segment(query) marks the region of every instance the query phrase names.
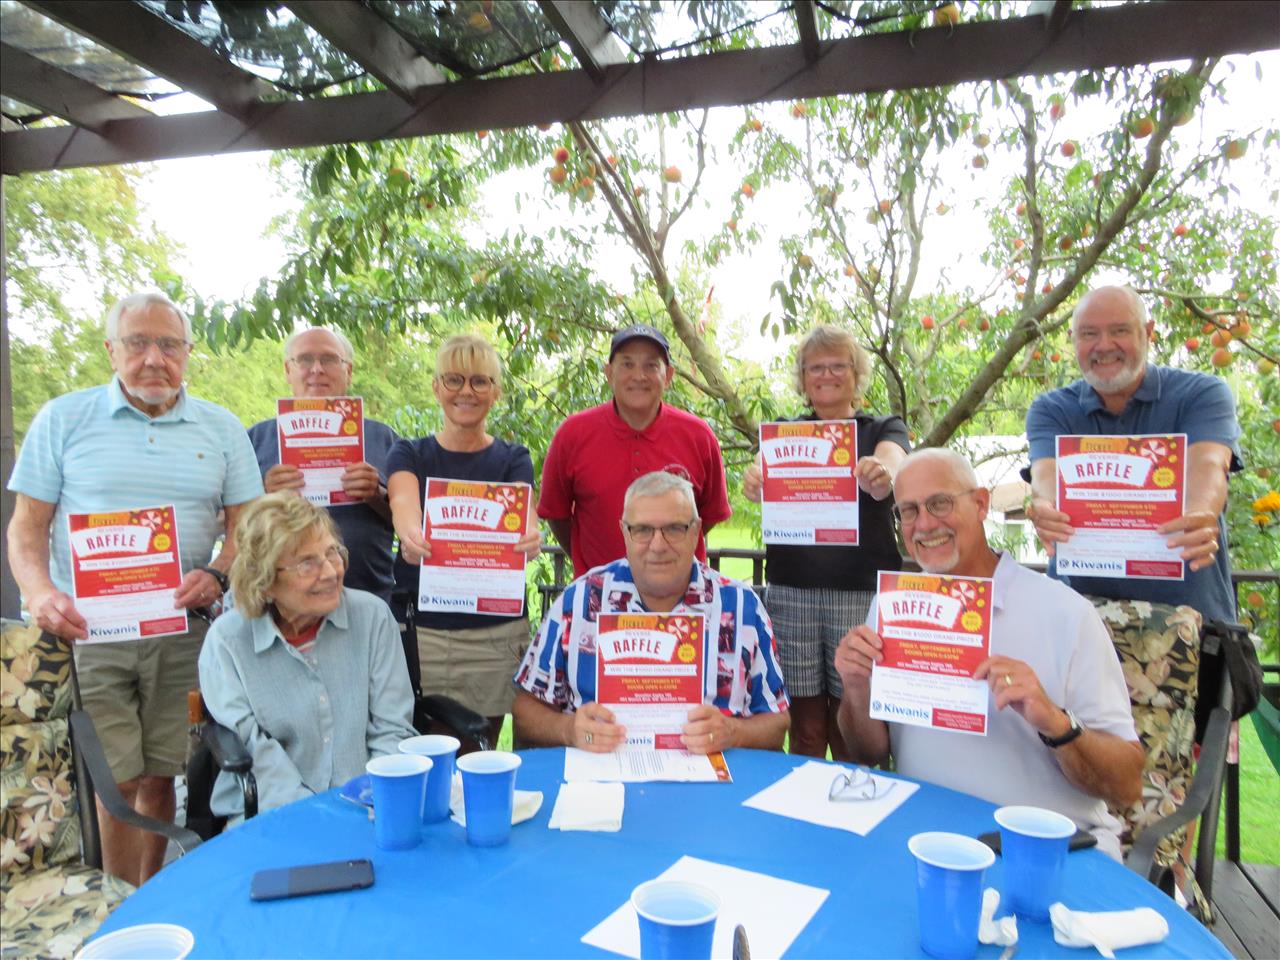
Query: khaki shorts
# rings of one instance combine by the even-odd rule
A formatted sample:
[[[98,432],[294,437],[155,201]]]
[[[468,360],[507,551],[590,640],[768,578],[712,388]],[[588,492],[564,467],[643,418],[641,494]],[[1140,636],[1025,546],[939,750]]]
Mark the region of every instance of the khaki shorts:
[[[529,621],[524,619],[476,629],[442,631],[416,626],[423,694],[446,694],[487,717],[498,717],[510,712],[514,697],[513,677],[530,642]]]
[[[187,691],[198,688],[198,657],[209,624],[192,615],[188,634],[109,643],[75,644],[75,662],[83,707],[92,719],[115,779],[120,783],[140,776],[175,777],[184,771],[188,737]]]

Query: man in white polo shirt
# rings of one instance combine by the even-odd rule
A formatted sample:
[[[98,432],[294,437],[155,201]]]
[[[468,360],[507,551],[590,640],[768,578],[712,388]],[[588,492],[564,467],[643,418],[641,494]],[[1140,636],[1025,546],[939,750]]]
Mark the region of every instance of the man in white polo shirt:
[[[869,712],[871,666],[883,658],[882,641],[870,625],[857,626],[842,639],[834,659],[844,690],[837,719],[854,762],[880,765],[893,756],[898,772],[999,803],[1039,806],[1060,812],[1097,836],[1100,849],[1119,860],[1121,823],[1108,812],[1107,805],[1128,806],[1140,796],[1144,756],[1135,732],[1125,680],[1107,630],[1090,603],[1064,585],[1020,566],[1010,555],[995,552],[988,546],[983,526],[991,498],[963,457],[947,449],[929,448],[908,455],[895,478],[895,508],[909,554],[926,573],[993,578],[990,656],[975,669],[974,678],[987,681],[991,691],[987,736],[977,736],[872,719]]]
[[[36,416],[26,436],[8,486],[17,494],[14,516],[7,532],[10,563],[28,609],[40,628],[74,641],[87,639],[86,623],[72,599],[68,515],[173,504],[184,578],[174,596],[174,608],[200,609],[220,599],[234,552],[233,529],[240,506],[263,492],[251,444],[238,420],[220,406],[190,397],[182,386],[192,342],[190,320],[161,292],[129,296],[114,306],[107,316],[105,346],[116,375],[109,384],[68,394],[48,402]],[[94,721],[114,775],[126,800],[140,813],[167,820],[174,817],[173,778],[182,771],[186,745],[186,691],[198,687],[197,662],[205,625],[194,617],[188,634],[108,643],[74,644],[83,704]],[[116,822],[100,806],[104,864],[108,871],[137,886],[161,867],[165,840]],[[226,541],[216,560],[209,561],[215,544],[225,529]]]

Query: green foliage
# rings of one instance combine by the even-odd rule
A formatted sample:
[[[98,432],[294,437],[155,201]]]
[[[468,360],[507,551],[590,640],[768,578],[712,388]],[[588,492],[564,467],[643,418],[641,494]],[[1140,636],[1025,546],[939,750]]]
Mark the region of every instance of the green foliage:
[[[111,167],[5,177],[5,205],[6,293],[10,318],[44,332],[97,313],[97,308],[142,286],[156,286],[172,278],[169,258],[175,245],[142,220],[135,190],[146,169]]]
[[[110,368],[103,345],[102,317],[109,303],[140,288],[168,283],[172,277],[169,259],[176,246],[142,219],[135,189],[146,171],[116,167],[5,177],[6,294],[10,325],[15,437],[19,443],[36,411],[49,399],[70,391],[102,383],[110,378]]]

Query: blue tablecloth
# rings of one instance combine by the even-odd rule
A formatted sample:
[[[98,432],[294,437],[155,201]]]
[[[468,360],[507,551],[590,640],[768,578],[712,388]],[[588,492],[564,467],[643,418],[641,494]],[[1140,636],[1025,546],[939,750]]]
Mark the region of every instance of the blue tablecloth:
[[[580,942],[580,937],[624,902],[635,885],[662,872],[684,854],[829,889],[832,893],[786,954],[793,957],[919,957],[913,863],[906,840],[917,831],[943,829],[975,836],[995,828],[991,803],[926,784],[865,838],[744,807],[741,803],[806,759],[773,752],[738,750],[727,753],[733,784],[627,784],[624,824],[618,833],[560,832],[546,827],[563,772],[563,749],[524,751],[517,787],[544,791],[544,805],[535,818],[514,828],[509,845],[488,850],[469,847],[462,828],[449,821],[426,829],[422,846],[407,852],[377,850],[366,811],[329,793],[261,815],[171,864],[122,904],[103,925],[102,932],[144,922],[180,923],[195,933],[194,957],[539,957],[612,956]],[[1201,958],[1231,956],[1211,933],[1140,877],[1094,850],[1069,854],[1062,900],[1072,909],[1104,910],[1151,906],[1167,917],[1172,931],[1165,943],[1119,952],[1125,956]],[[376,884],[367,890],[263,903],[249,901],[250,879],[257,870],[363,857],[374,861]],[[1019,960],[1044,956],[1097,957],[1096,952],[1058,947],[1048,925],[1020,921]],[[987,883],[999,887],[1001,862],[998,857]],[[1001,950],[983,946],[978,957],[997,957]]]

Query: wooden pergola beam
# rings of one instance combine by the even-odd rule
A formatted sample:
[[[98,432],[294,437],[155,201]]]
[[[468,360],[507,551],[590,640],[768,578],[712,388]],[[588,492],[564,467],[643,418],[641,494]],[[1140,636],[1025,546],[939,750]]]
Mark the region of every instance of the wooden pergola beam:
[[[820,44],[816,24],[814,0],[793,0],[793,9],[796,20],[801,47],[808,63],[812,63],[817,60],[820,54]]]
[[[592,80],[603,80],[605,67],[626,63],[626,50],[614,35],[591,0],[539,0],[540,9],[572,50],[575,56]]]
[[[939,86],[987,79],[1054,74],[1210,56],[1253,53],[1280,46],[1280,2],[1237,0],[1189,3],[1150,3],[1074,10],[1057,36],[1048,35],[1041,16],[826,41],[822,58],[809,64],[799,44],[611,66],[598,84],[584,71],[567,71],[483,80],[464,80],[429,89],[414,108],[389,91],[264,105],[249,125],[219,112],[115,121],[108,137],[76,129],[52,128],[0,134],[0,173],[156,160],[163,158],[370,141],[578,120],[592,120],[728,105]]]
[[[413,104],[422,88],[445,83],[448,78],[423,56],[385,20],[355,0],[291,0],[286,4],[294,14],[346,54],[403,100]]]
[[[271,85],[218,56],[194,38],[129,0],[22,0],[31,8],[108,48],[143,68],[242,120],[250,119],[259,100],[274,93]]]
[[[115,120],[153,116],[149,111],[9,44],[0,42],[0,87],[6,95],[47,113],[64,119],[78,127],[104,133],[108,123]]]

